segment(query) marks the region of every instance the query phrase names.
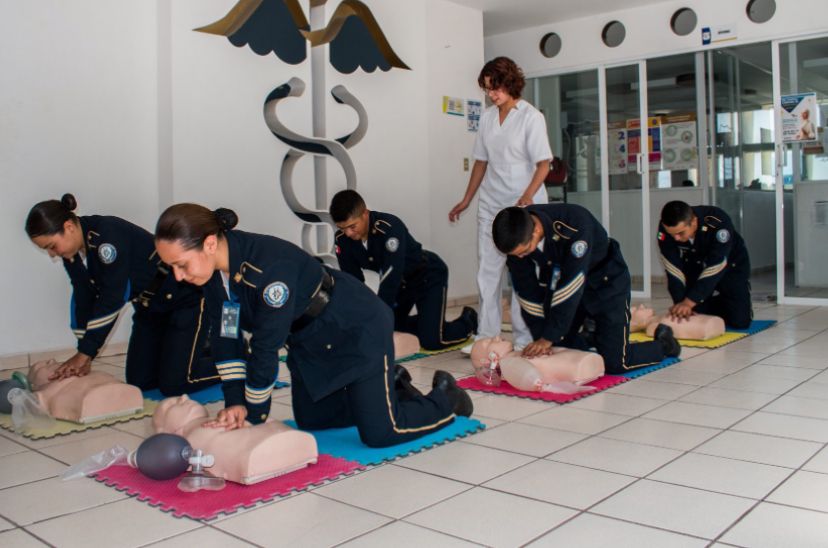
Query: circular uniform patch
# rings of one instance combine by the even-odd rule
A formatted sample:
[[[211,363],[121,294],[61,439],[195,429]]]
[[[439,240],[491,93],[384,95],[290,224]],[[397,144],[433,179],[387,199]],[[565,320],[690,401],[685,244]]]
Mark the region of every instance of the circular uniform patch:
[[[390,237],[386,242],[386,247],[388,251],[392,252],[396,252],[399,246],[399,240],[395,237]]]
[[[728,230],[726,229],[721,229],[716,233],[716,237],[719,242],[724,243],[728,242],[730,238],[730,234]]]
[[[282,307],[288,299],[289,295],[289,288],[282,282],[275,282],[268,285],[263,291],[263,299],[267,305],[276,308]]]
[[[572,244],[571,248],[571,252],[574,257],[578,258],[582,258],[586,253],[588,249],[588,244],[583,240],[578,240]]]
[[[663,232],[661,231],[659,231],[657,235],[657,237],[659,241],[663,241],[665,240],[665,236]]]
[[[100,259],[102,263],[107,264],[112,264],[116,260],[117,256],[117,250],[113,244],[105,243],[100,245],[98,249],[98,254]]]

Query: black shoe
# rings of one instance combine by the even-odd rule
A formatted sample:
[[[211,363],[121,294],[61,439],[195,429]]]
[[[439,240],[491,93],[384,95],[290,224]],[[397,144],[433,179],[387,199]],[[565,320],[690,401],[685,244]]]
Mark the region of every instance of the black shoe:
[[[412,383],[412,378],[407,369],[397,363],[395,366],[395,388],[397,395],[397,399],[400,401],[415,399],[417,397],[422,397],[423,395]]]
[[[681,349],[680,343],[676,339],[673,334],[672,328],[664,324],[658,324],[654,333],[654,339],[661,343],[664,355],[668,357],[678,357],[680,353]]]
[[[455,379],[450,373],[442,370],[437,370],[434,375],[432,385],[433,389],[438,389],[444,392],[450,404],[455,415],[469,417],[473,411],[473,404],[471,399],[465,390],[457,386]]]
[[[478,315],[477,311],[473,308],[465,306],[467,307],[463,307],[462,312],[460,318],[464,320],[465,322],[470,328],[472,334],[476,334],[478,326]]]

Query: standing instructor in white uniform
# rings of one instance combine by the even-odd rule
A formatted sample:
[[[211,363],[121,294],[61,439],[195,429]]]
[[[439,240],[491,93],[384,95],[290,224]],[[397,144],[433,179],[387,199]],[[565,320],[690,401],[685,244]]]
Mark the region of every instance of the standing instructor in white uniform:
[[[479,266],[477,278],[480,297],[480,311],[477,339],[499,335],[501,328],[501,289],[506,257],[497,250],[492,239],[492,222],[497,213],[505,207],[547,203],[548,197],[543,183],[548,173],[552,157],[544,116],[536,109],[520,97],[526,82],[522,71],[510,58],[498,57],[484,64],[477,81],[493,104],[482,113],[473,153],[475,160],[464,197],[449,213],[449,220],[454,223],[469,206],[479,188],[478,215],[478,232]],[[513,292],[511,304],[511,315],[515,348],[522,348],[533,340],[528,328],[522,318],[519,305]]]

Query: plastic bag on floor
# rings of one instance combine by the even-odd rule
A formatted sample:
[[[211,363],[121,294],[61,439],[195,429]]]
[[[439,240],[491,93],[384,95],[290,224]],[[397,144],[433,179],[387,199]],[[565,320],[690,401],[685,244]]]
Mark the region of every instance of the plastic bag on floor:
[[[114,465],[128,464],[129,451],[121,445],[115,445],[115,446],[95,454],[68,468],[61,475],[62,480],[69,480],[91,475]]]
[[[40,405],[33,393],[21,388],[12,388],[8,394],[8,399],[12,406],[12,422],[16,431],[22,431],[36,429],[49,429],[55,426],[55,419],[44,409]]]

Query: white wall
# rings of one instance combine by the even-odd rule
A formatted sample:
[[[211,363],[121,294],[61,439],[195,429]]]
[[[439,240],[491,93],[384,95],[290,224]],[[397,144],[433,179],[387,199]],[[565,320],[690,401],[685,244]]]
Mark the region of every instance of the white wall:
[[[823,0],[777,0],[775,16],[766,24],[755,24],[746,17],[746,0],[678,0],[609,12],[598,15],[487,37],[485,43],[486,59],[501,55],[511,56],[531,76],[583,69],[603,63],[613,63],[701,50],[715,45],[703,47],[701,43],[701,27],[732,26],[738,39],[720,45],[727,46],[812,33],[825,33],[828,17],[828,3]],[[698,20],[697,29],[685,37],[675,36],[668,23],[675,10],[689,6],[696,12]],[[600,39],[604,24],[617,19],[626,27],[626,38],[620,46],[614,48],[606,47]],[[551,59],[544,57],[539,50],[540,40],[549,32],[556,32],[563,39],[560,54]]]
[[[240,228],[274,234],[298,243],[301,223],[286,206],[279,187],[279,167],[287,149],[266,127],[262,113],[263,100],[271,90],[296,75],[310,84],[310,61],[294,66],[235,47],[225,38],[191,31],[225,16],[236,0],[187,0],[147,2],[108,0],[19,2],[0,0],[0,171],[3,183],[1,243],[9,259],[0,279],[7,311],[0,319],[0,356],[74,345],[67,326],[69,286],[63,269],[30,244],[21,227],[32,204],[72,190],[80,202],[79,214],[100,213],[122,216],[152,230],[160,210],[176,200],[235,208],[241,219]],[[448,227],[447,212],[462,196],[468,175],[462,171],[462,158],[470,155],[474,136],[466,131],[465,121],[441,114],[442,95],[481,99],[476,83],[483,50],[481,13],[444,1],[367,0],[368,4],[396,53],[413,69],[343,75],[328,67],[327,89],[342,83],[366,105],[369,121],[367,136],[350,151],[358,177],[358,188],[372,208],[397,213],[423,244],[441,254],[452,269],[450,296],[475,294],[476,242],[473,210],[456,226]],[[310,88],[303,97],[285,101],[279,115],[289,127],[305,135],[311,133]],[[328,98],[327,134],[334,138],[352,130],[357,119],[350,109]],[[311,204],[312,160],[302,159],[294,175]],[[344,186],[344,175],[334,160],[328,160],[329,195]],[[126,321],[111,340],[124,341],[129,331]],[[330,0],[326,9],[329,16],[338,3]]]
[[[79,202],[79,214],[109,214],[123,216],[149,229],[157,216],[156,92],[156,3],[124,0],[99,0],[69,3],[56,0],[29,2],[2,0],[0,6],[0,179],[3,188],[0,203],[0,246],[5,257],[0,277],[4,313],[0,316],[0,355],[72,346],[76,343],[68,328],[70,288],[63,267],[30,243],[23,230],[28,210],[37,202],[72,192]],[[122,340],[129,322],[123,322],[114,338]]]

